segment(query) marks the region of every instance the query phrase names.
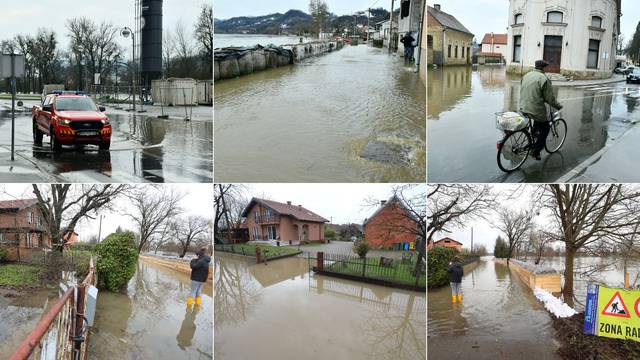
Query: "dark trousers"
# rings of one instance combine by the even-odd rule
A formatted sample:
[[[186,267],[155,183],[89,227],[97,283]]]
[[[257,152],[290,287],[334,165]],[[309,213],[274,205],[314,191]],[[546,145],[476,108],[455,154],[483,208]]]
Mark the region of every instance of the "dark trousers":
[[[534,145],[533,152],[535,154],[539,154],[544,149],[547,137],[550,131],[550,123],[546,121],[544,122],[534,121],[533,127],[533,131],[536,136],[536,141]]]

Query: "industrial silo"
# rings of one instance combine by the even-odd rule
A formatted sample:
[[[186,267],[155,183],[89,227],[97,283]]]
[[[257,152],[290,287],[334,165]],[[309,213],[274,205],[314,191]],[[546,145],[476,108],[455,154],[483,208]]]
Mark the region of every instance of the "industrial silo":
[[[162,20],[163,14],[163,0],[142,0],[140,3],[141,6],[139,12],[140,15],[141,41],[140,47],[141,51],[140,57],[142,85],[150,92],[151,81],[162,77],[162,56],[163,24]]]

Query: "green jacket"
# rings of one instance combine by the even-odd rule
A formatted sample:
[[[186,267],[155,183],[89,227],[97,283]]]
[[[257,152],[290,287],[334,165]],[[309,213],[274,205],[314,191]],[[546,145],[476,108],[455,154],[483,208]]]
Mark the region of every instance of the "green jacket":
[[[547,109],[545,103],[557,109],[561,109],[562,105],[558,103],[553,92],[551,81],[546,76],[543,71],[535,69],[524,75],[520,91],[520,109],[522,112],[532,114],[535,121],[544,122],[549,121]]]

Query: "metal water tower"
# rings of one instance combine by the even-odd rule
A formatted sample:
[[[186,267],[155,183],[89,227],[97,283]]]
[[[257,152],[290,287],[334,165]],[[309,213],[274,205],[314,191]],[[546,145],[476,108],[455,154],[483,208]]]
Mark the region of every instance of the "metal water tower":
[[[137,17],[138,32],[140,36],[139,54],[141,85],[149,91],[151,86],[151,81],[162,77],[162,66],[163,16],[163,0],[135,0],[138,4],[136,17]]]

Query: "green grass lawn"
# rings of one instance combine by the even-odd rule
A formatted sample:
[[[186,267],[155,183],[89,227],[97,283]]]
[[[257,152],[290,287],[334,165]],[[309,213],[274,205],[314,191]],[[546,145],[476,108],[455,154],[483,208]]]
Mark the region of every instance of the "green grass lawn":
[[[16,97],[17,100],[41,100],[41,96],[36,94],[17,94]],[[10,93],[1,93],[0,95],[0,99],[5,100],[11,100],[12,96]]]
[[[366,277],[389,281],[404,284],[415,285],[415,277],[411,274],[415,266],[415,260],[410,263],[404,263],[395,259],[392,266],[386,267],[380,266],[380,258],[376,257],[372,258],[367,258],[364,276]],[[347,262],[337,262],[327,267],[327,270],[340,273],[357,276],[363,276],[363,261],[360,259],[352,259]],[[426,276],[423,274],[420,278],[419,285],[426,286]]]
[[[232,252],[239,254],[255,257],[256,253],[256,247],[260,247],[263,255],[268,259],[284,255],[294,254],[300,252],[297,247],[283,246],[278,247],[276,246],[269,245],[239,244],[234,244],[233,247],[233,251],[231,249],[231,245],[225,245],[223,250],[218,250],[221,251]]]
[[[0,266],[0,286],[27,287],[39,286],[40,284],[39,278],[40,272],[39,268],[31,265],[23,264],[5,264]]]

